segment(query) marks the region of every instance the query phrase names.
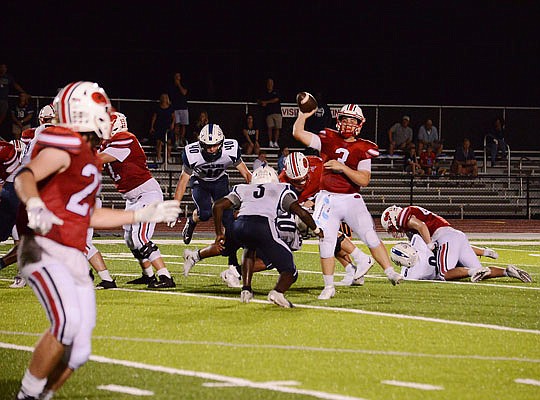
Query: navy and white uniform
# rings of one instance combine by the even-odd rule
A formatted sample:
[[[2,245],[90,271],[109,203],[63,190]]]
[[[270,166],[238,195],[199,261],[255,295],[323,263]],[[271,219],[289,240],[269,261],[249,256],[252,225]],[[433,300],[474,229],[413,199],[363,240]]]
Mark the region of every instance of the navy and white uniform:
[[[297,200],[297,196],[289,184],[279,183],[266,183],[264,184],[244,184],[236,185],[227,197],[239,210],[238,218],[233,222],[233,234],[235,238],[244,248],[255,249],[258,257],[262,258],[268,266],[270,264],[280,272],[289,272],[296,274],[292,251],[280,236],[277,227],[279,213],[289,213],[290,205]]]
[[[411,246],[418,252],[418,258],[416,263],[411,267],[402,267],[401,273],[405,280],[444,280],[444,277],[441,272],[436,255],[430,250],[425,242],[419,234],[414,234],[410,241]]]

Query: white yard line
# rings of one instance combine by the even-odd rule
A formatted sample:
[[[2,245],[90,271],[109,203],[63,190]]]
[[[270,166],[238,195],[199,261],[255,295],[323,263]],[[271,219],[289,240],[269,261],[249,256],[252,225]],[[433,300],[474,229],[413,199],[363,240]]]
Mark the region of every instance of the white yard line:
[[[127,394],[137,396],[153,396],[154,392],[137,388],[110,384],[108,385],[103,385],[97,386],[97,389],[101,390],[114,392]]]
[[[427,384],[418,383],[414,382],[408,382],[392,380],[382,380],[381,383],[395,386],[404,387],[422,390],[444,390],[444,387]]]
[[[540,382],[539,380],[531,379],[515,379],[514,382],[518,383],[531,385],[536,386],[540,386]]]

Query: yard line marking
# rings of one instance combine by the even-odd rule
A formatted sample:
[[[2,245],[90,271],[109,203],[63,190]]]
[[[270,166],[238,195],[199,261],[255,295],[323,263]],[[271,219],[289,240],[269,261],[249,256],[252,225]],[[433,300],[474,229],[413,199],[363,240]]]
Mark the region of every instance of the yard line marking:
[[[540,382],[539,380],[531,379],[525,379],[517,378],[519,379],[515,379],[514,382],[524,384],[532,385],[536,386],[540,386]]]
[[[408,382],[392,380],[382,380],[381,383],[389,385],[418,389],[423,390],[444,390],[444,387],[427,384],[423,384],[414,382]]]
[[[295,303],[295,308],[302,308],[327,311],[352,313],[356,314],[378,316],[401,319],[408,319],[421,321],[473,327],[497,330],[535,334],[540,335],[540,330],[524,329],[490,324],[474,323],[462,321],[457,321],[428,317],[417,316],[401,314],[396,314],[355,309],[324,306],[307,305]],[[147,293],[165,295],[172,295],[210,299],[216,300],[235,301],[240,302],[239,297],[235,297],[204,295],[193,293],[162,291],[119,288],[115,290],[139,293]],[[250,303],[271,304],[268,300],[262,300],[252,299]]]
[[[97,389],[102,390],[121,393],[133,395],[138,396],[153,396],[154,392],[137,388],[110,384],[108,385],[103,385],[97,386]]]
[[[156,372],[165,373],[172,375],[176,375],[193,377],[232,384],[234,386],[239,386],[285,393],[300,394],[326,400],[366,400],[361,398],[312,390],[295,388],[284,385],[274,384],[271,382],[256,382],[246,379],[205,372],[180,369],[125,360],[114,359],[96,355],[91,355],[90,360],[94,362],[116,365]],[[0,342],[0,348],[33,352],[33,347],[15,345],[7,343]]]
[[[468,355],[416,353],[410,352],[380,350],[360,349],[334,348],[304,346],[286,345],[263,344],[259,343],[255,344],[203,341],[176,340],[170,339],[122,337],[114,336],[103,336],[95,335],[91,338],[95,340],[117,341],[145,343],[180,345],[189,345],[212,346],[238,348],[268,349],[275,350],[310,352],[335,353],[374,355],[407,357],[430,358],[443,359],[459,359],[489,361],[506,361],[532,363],[540,363],[540,359],[496,356]],[[9,331],[0,331],[0,334],[19,336],[23,336],[40,337],[42,333],[15,332]]]

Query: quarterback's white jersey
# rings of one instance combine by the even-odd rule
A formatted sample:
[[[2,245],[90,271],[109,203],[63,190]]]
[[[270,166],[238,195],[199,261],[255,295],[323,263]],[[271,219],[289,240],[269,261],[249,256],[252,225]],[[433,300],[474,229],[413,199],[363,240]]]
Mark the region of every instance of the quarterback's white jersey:
[[[185,147],[182,157],[183,163],[183,171],[189,175],[204,181],[215,181],[227,174],[226,169],[231,166],[237,167],[242,161],[240,148],[237,141],[233,139],[224,139],[221,156],[217,160],[209,162],[205,160],[201,152],[200,145],[198,141],[190,144]]]

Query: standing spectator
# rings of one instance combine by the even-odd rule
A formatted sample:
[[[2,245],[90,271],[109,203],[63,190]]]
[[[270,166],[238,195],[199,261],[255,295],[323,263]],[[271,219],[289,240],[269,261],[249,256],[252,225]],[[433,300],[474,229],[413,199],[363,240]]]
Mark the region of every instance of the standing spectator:
[[[192,139],[191,143],[195,142],[199,140],[199,135],[203,127],[209,124],[209,119],[208,112],[204,110],[199,113],[199,114],[197,121],[196,121],[192,134],[193,141]]]
[[[410,117],[406,115],[403,115],[401,123],[396,123],[389,129],[388,134],[389,142],[389,146],[388,155],[393,156],[396,148],[405,151],[411,142],[413,138],[413,134],[412,130],[409,126],[410,121]]]
[[[278,164],[277,162],[278,169],[277,173],[280,174],[283,170],[285,166],[285,160],[286,158],[289,154],[289,149],[288,147],[284,147],[281,151],[281,154],[278,159]]]
[[[258,98],[258,103],[265,111],[267,130],[269,141],[269,147],[279,148],[279,144],[278,144],[280,132],[282,125],[282,119],[280,97],[279,92],[274,87],[274,80],[271,78],[267,78],[266,83],[266,90],[259,100]]]
[[[437,129],[433,124],[431,119],[427,119],[423,125],[419,128],[418,135],[418,152],[421,154],[424,148],[429,144],[431,144],[437,156],[442,153],[442,144],[439,133]]]
[[[266,152],[263,150],[261,150],[258,155],[258,156],[253,162],[253,168],[252,166],[253,171],[262,166],[267,165]]]
[[[324,100],[323,95],[320,91],[315,94],[315,99],[317,100],[318,108],[314,115],[306,121],[306,130],[312,132],[320,132],[325,128],[335,126],[333,122],[330,108]]]
[[[406,154],[404,158],[404,170],[408,173],[414,175],[423,175],[424,171],[420,164],[420,160],[416,152],[416,146],[412,143],[407,154]]]
[[[259,136],[259,130],[254,124],[254,118],[252,114],[246,114],[246,121],[242,131],[245,142],[242,145],[243,154],[248,155],[256,154],[258,155],[260,151]]]
[[[33,106],[29,103],[29,95],[23,92],[20,92],[17,104],[13,107],[11,111],[12,125],[12,132],[14,139],[19,140],[21,136],[22,131],[31,128],[31,124],[35,113]]]
[[[160,95],[159,103],[155,108],[152,116],[150,134],[155,137],[156,145],[156,160],[158,163],[162,162],[162,153],[163,143],[166,142],[167,146],[167,153],[168,161],[171,162],[172,140],[172,132],[174,131],[175,123],[175,113],[171,105],[169,97],[165,92]]]
[[[8,97],[10,88],[12,87],[19,92],[24,92],[24,90],[14,79],[11,75],[7,73],[8,69],[6,63],[0,63],[0,126],[4,122],[9,108],[9,104]]]
[[[478,171],[477,162],[474,155],[474,151],[471,147],[469,138],[465,138],[462,145],[457,148],[454,154],[454,158],[451,167],[451,173],[461,176],[472,176],[476,177],[478,175]]]
[[[491,160],[491,167],[494,167],[496,164],[498,150],[501,150],[503,159],[506,159],[507,146],[505,138],[505,127],[504,120],[498,116],[494,121],[493,127],[486,136],[486,146],[490,152]]]
[[[186,142],[185,138],[186,132],[186,128],[189,124],[188,100],[187,100],[188,90],[183,86],[181,72],[176,72],[173,77],[173,83],[169,88],[168,93],[175,115],[175,146],[185,146]]]
[[[436,174],[437,170],[436,161],[436,155],[432,148],[431,144],[428,144],[426,149],[421,153],[420,158],[420,164],[425,174],[429,175]]]

